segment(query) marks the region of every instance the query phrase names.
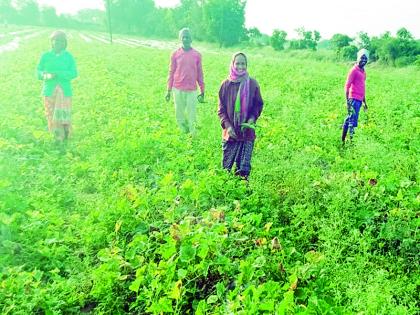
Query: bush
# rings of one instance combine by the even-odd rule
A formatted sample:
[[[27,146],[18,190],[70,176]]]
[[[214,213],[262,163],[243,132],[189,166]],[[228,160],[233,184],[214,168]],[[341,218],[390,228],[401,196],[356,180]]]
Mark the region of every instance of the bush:
[[[341,58],[345,59],[346,60],[356,60],[358,50],[356,46],[351,45],[349,46],[343,47],[341,50]]]
[[[420,55],[417,55],[416,60],[414,63],[414,65],[420,68]]]
[[[398,67],[402,67],[407,66],[414,63],[418,62],[418,58],[415,57],[417,56],[402,56],[404,57],[400,57],[395,60],[395,66]]]

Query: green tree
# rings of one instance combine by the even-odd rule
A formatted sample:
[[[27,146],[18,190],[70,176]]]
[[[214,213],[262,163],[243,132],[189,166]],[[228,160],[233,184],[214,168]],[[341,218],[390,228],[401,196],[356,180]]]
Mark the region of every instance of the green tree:
[[[46,6],[42,7],[41,6],[40,17],[40,21],[42,25],[55,27],[59,26],[59,20],[58,16],[54,7]]]
[[[12,5],[12,1],[10,0],[0,0],[0,23],[5,23],[9,22],[14,19],[16,15],[16,11]]]
[[[356,60],[358,49],[357,47],[353,45],[349,45],[349,46],[342,47],[340,51],[339,50],[340,55],[339,56],[343,59],[348,60],[352,60],[352,61]]]
[[[13,2],[18,14],[17,22],[23,24],[34,25],[38,25],[40,22],[40,14],[38,4],[35,0],[16,0]]]
[[[150,20],[155,11],[154,2],[153,0],[110,0],[109,2],[111,13],[111,21],[115,31],[145,35],[151,35],[153,32],[154,25],[151,25]],[[108,1],[105,0],[105,5],[108,10]]]
[[[398,30],[396,34],[398,39],[408,41],[413,40],[413,37],[411,33],[405,28],[402,28]]]
[[[78,11],[74,18],[77,21],[81,24],[86,26],[89,28],[101,28],[106,25],[105,24],[106,17],[104,11],[96,9],[83,9],[79,11]]]
[[[175,10],[170,8],[158,8],[152,16],[150,21],[151,25],[154,25],[154,29],[153,34],[156,36],[166,38],[172,38],[177,37],[180,28],[175,14]],[[196,40],[196,33],[195,29],[192,30],[194,38]]]
[[[371,41],[371,49],[374,53],[375,58],[381,62],[390,65],[402,66],[415,63],[420,52],[420,45],[418,41],[414,40],[410,32],[407,29],[403,28],[397,31],[397,36],[393,38],[388,31],[379,37],[373,37]]]
[[[347,35],[336,33],[338,34],[334,34],[330,40],[331,46],[337,50],[338,51],[342,49],[344,47],[349,46],[353,39]]]
[[[315,30],[316,31],[307,31],[302,27],[295,30],[298,33],[299,39],[290,41],[290,49],[309,49],[316,50],[317,46],[318,43],[321,37],[319,32]]]
[[[360,49],[365,48],[365,49],[370,50],[371,48],[371,40],[366,32],[359,32],[357,36],[356,42],[357,42],[359,50]]]
[[[394,38],[388,38],[383,41],[381,46],[378,51],[379,58],[384,61],[388,64],[395,65],[395,61],[397,58],[399,54],[398,49],[398,41]]]
[[[276,50],[283,50],[286,42],[287,33],[284,31],[275,29],[273,32],[271,39],[271,46]]]
[[[269,45],[270,43],[270,38],[268,35],[261,33],[261,31],[257,28],[255,27],[251,27],[253,28],[248,29],[246,33],[247,40],[251,45],[256,46],[262,46]]]
[[[247,34],[249,38],[258,38],[262,36],[262,34],[258,28],[257,27],[253,27],[247,30]]]
[[[243,0],[207,0],[204,4],[203,8],[204,12],[204,21],[206,28],[206,32],[208,35],[208,39],[216,41],[222,46],[230,46],[238,43],[246,36],[246,31],[244,26],[245,22],[245,8],[246,2]]]
[[[207,36],[205,28],[203,21],[203,1],[191,0],[181,0],[181,4],[173,9],[174,32],[177,34],[180,29],[184,27],[190,27],[191,31],[194,38],[192,39],[204,40]]]

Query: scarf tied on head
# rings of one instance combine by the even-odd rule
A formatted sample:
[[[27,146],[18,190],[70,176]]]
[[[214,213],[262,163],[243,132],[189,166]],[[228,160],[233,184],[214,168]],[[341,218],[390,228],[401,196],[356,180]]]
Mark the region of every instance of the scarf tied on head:
[[[230,71],[229,75],[228,80],[232,82],[239,82],[240,84],[237,95],[235,101],[234,114],[234,118],[233,125],[235,130],[240,130],[241,124],[247,121],[247,116],[249,107],[250,95],[249,97],[250,89],[250,80],[249,75],[247,71],[239,72],[235,69],[234,64],[235,58],[239,55],[243,55],[246,61],[246,56],[242,53],[236,53],[233,57],[230,67]]]
[[[369,58],[369,52],[368,50],[363,48],[364,49],[360,49],[357,54],[357,61],[359,62],[362,56],[365,55],[368,60]]]

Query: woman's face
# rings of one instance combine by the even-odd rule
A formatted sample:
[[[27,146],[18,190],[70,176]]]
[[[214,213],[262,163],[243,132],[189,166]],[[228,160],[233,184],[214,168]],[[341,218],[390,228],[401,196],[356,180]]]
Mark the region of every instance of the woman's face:
[[[247,67],[247,65],[246,58],[241,54],[240,54],[236,56],[234,60],[234,65],[233,63],[234,68],[238,73],[242,73],[246,71]]]
[[[60,52],[66,48],[66,39],[62,37],[57,37],[52,39],[52,46],[55,52]]]

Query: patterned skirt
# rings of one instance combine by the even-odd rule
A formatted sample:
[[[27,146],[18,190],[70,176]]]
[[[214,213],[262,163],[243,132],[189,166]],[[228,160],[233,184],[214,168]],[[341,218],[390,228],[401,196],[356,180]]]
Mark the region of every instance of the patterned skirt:
[[[48,123],[48,127],[49,131],[53,133],[58,140],[63,140],[69,137],[71,130],[71,114],[72,98],[64,96],[64,91],[58,84],[51,96],[45,96],[44,99],[45,113]]]

